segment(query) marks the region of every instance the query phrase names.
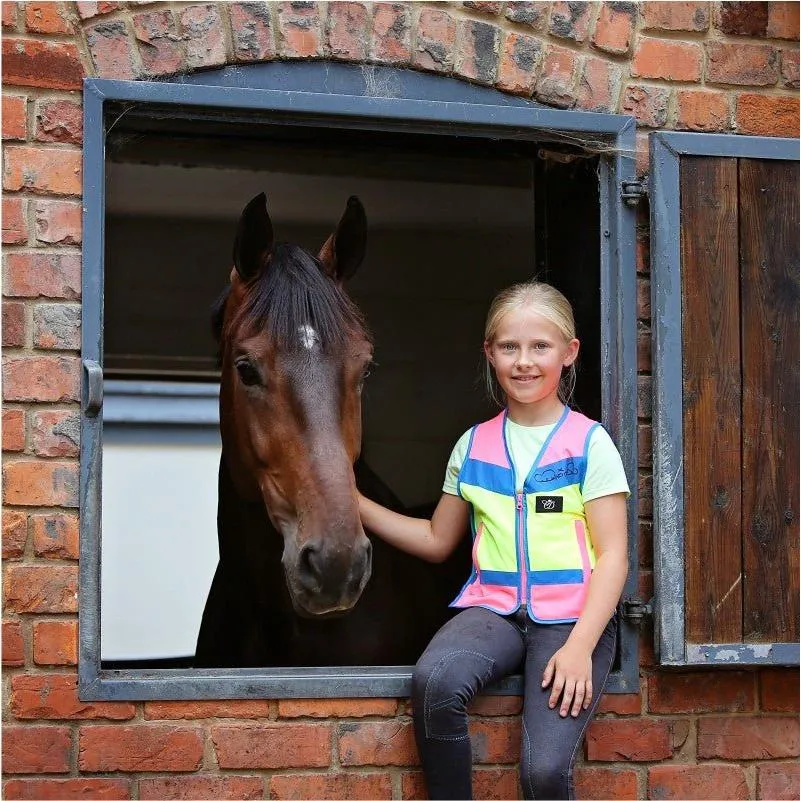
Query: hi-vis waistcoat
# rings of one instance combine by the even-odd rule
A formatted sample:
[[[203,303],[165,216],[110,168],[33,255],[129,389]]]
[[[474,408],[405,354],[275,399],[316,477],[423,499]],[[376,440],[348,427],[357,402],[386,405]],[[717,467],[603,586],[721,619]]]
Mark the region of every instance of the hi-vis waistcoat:
[[[482,606],[503,614],[511,613],[524,603],[532,620],[550,623],[575,621],[583,609],[595,556],[587,529],[582,490],[587,464],[587,452],[592,431],[599,424],[567,408],[544,443],[519,494],[516,490],[515,472],[505,435],[507,412],[474,427],[458,481],[458,494],[471,504],[473,537],[473,572],[451,607]]]

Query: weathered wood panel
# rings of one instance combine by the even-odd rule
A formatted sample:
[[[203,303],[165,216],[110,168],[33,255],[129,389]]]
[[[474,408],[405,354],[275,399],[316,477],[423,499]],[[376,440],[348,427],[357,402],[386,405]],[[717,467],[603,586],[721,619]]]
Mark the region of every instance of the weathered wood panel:
[[[740,372],[737,165],[736,159],[683,157],[680,171],[683,369],[685,548],[685,635],[688,642],[736,642],[742,639],[741,508],[741,383]]]
[[[742,317],[741,322],[742,351],[743,497],[742,516],[744,575],[743,629],[745,641],[790,642],[799,640],[799,527],[798,522],[799,448],[799,163],[741,158],[740,163],[740,237]]]

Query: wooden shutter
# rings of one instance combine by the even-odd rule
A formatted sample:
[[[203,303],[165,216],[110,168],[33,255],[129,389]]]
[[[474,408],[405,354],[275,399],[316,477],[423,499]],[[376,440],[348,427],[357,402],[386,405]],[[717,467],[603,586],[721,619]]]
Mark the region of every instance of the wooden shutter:
[[[799,461],[799,172],[797,140],[658,133],[652,137],[652,293],[654,348],[654,490],[657,647],[663,664],[798,664],[799,631],[798,465]]]

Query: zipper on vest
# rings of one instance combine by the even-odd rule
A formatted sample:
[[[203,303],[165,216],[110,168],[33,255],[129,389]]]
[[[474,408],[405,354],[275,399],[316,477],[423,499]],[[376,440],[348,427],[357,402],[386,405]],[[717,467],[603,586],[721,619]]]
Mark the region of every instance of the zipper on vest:
[[[520,597],[519,601],[524,607],[527,606],[528,596],[527,591],[526,570],[525,545],[524,535],[523,492],[516,493],[517,521],[518,544],[520,575]]]

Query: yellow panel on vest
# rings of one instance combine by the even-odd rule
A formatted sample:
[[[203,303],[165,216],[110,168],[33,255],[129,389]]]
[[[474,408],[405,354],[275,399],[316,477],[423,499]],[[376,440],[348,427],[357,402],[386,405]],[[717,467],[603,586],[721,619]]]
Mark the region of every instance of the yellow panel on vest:
[[[478,541],[476,552],[476,560],[481,569],[513,572],[517,571],[517,549],[515,535],[510,536],[509,531],[516,531],[516,498],[489,491],[477,486],[461,483],[460,488],[463,498],[473,505],[474,523]]]

